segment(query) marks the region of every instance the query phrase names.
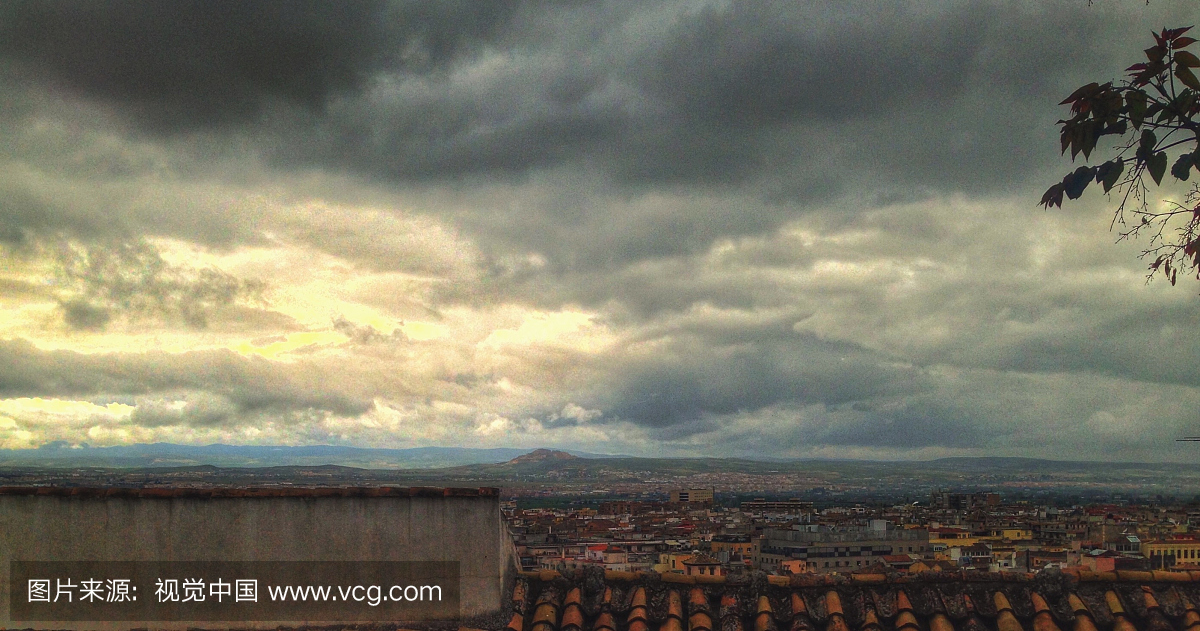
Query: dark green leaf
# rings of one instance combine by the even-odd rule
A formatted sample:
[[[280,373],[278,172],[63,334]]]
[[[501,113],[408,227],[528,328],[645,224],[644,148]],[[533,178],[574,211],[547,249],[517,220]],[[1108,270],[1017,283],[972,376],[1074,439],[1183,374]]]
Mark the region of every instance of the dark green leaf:
[[[1097,125],[1093,120],[1081,125],[1080,151],[1081,150],[1085,159],[1089,158],[1091,151],[1095,148],[1097,141],[1097,134],[1095,133]]]
[[[1144,158],[1150,155],[1157,143],[1157,137],[1151,129],[1142,130],[1139,147],[1137,153]]]
[[[1106,162],[1099,166],[1095,177],[1097,183],[1103,184],[1103,189],[1106,194],[1116,183],[1123,171],[1124,165],[1123,159],[1119,158],[1118,159]]]
[[[1166,171],[1167,163],[1168,159],[1166,153],[1160,151],[1150,156],[1147,160],[1147,168],[1151,176],[1156,184],[1161,184],[1162,178]]]
[[[1105,128],[1102,135],[1124,135],[1128,130],[1128,125],[1126,121],[1119,121]]]
[[[1081,166],[1072,173],[1066,176],[1062,182],[1066,196],[1070,199],[1078,199],[1096,174],[1096,168]]]
[[[1176,178],[1185,181],[1189,178],[1189,172],[1193,164],[1193,154],[1186,153],[1179,156],[1178,160],[1174,163],[1171,169],[1171,174]]]
[[[1177,64],[1191,68],[1200,67],[1200,60],[1193,54],[1187,51],[1177,51],[1174,57]]]
[[[1098,83],[1093,82],[1077,89],[1061,103],[1059,104],[1062,105],[1075,102],[1087,96],[1096,91],[1099,87]]]
[[[1126,103],[1128,110],[1129,119],[1135,129],[1140,128],[1145,116],[1147,107],[1147,96],[1145,92],[1139,90],[1126,93]]]
[[[1059,183],[1052,186],[1046,191],[1040,203],[1040,204],[1047,208],[1051,206],[1057,206],[1061,208],[1064,189],[1063,184]]]
[[[1180,65],[1181,66],[1176,66],[1175,75],[1184,85],[1195,90],[1200,90],[1200,80],[1198,80],[1195,74],[1187,67]]]

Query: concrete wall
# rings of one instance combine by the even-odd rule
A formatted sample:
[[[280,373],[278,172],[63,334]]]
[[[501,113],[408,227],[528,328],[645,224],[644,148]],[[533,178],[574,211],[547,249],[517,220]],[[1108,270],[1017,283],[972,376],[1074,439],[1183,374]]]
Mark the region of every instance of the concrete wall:
[[[318,489],[197,491],[43,489],[34,496],[27,490],[0,489],[0,592],[4,599],[0,627],[128,629],[147,625],[123,623],[17,623],[9,620],[9,561],[458,561],[460,570],[460,615],[466,618],[500,611],[503,592],[515,566],[512,544],[499,510],[497,489]],[[230,623],[188,622],[184,623],[151,623],[152,628],[229,627]],[[274,621],[239,625],[271,628],[299,623]]]

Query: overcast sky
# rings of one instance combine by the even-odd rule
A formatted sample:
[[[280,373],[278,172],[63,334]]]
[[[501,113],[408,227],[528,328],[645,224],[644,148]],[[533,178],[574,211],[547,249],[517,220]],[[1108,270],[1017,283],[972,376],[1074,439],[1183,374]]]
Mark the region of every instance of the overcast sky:
[[[1060,211],[1037,207],[1042,191],[1072,168],[1058,150],[1059,101],[1084,82],[1115,80],[1152,42],[1149,31],[1196,23],[1194,1],[859,2],[283,2],[12,0],[0,11],[0,448],[34,447],[52,441],[98,446],[148,442],[375,446],[557,447],[626,454],[922,459],[963,455],[1195,462],[1200,448],[1174,438],[1200,434],[1200,282],[1146,283],[1138,243],[1113,243],[1112,200],[1092,191]],[[1154,192],[1154,203],[1184,191],[1172,184]]]

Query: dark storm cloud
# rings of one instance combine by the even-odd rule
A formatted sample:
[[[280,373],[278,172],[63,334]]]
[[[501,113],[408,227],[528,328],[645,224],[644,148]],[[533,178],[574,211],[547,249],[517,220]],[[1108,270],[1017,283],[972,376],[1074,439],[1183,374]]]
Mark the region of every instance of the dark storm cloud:
[[[822,444],[907,449],[933,446],[959,448],[974,448],[989,444],[987,426],[995,426],[995,419],[984,418],[950,402],[934,401],[923,401],[914,405],[906,405],[894,410],[875,411],[870,405],[858,404],[852,409],[868,413],[857,416],[856,422],[845,423],[812,433],[808,440]]]
[[[131,416],[131,423],[143,427],[154,427],[178,425],[185,425],[193,427],[206,427],[219,426],[236,419],[241,411],[237,405],[225,397],[206,394],[191,394],[181,397],[183,405],[174,405],[162,400],[135,400],[136,407]]]
[[[84,399],[92,397],[131,395],[168,395],[181,391],[206,392],[230,401],[238,413],[301,411],[315,409],[350,416],[362,414],[373,406],[369,395],[351,393],[332,385],[320,371],[305,372],[302,368],[286,371],[266,360],[245,358],[226,350],[200,351],[178,354],[159,352],[102,354],[85,354],[66,351],[41,351],[27,341],[0,341],[0,397],[58,397]]]
[[[347,170],[422,195],[430,208],[453,207],[454,222],[496,250],[532,250],[546,255],[549,270],[616,270],[630,262],[700,253],[716,239],[766,233],[815,210],[848,216],[883,203],[959,193],[1038,196],[1048,173],[1061,168],[1054,131],[1061,98],[1083,82],[1112,77],[1139,56],[1137,39],[1126,36],[1130,23],[1182,20],[1181,11],[1151,6],[1146,15],[1059,3],[944,3],[919,7],[884,3],[814,4],[750,2],[715,8],[676,4],[557,5],[521,14],[510,32],[477,57],[457,59],[442,73],[420,76],[388,70],[359,97],[339,100],[325,114],[280,119],[255,131],[273,164],[282,169],[313,167]]]
[[[834,405],[921,389],[925,380],[918,368],[891,362],[884,356],[847,342],[821,340],[810,334],[776,332],[773,336],[744,331],[730,340],[728,335],[685,335],[651,359],[622,366],[611,403],[602,406],[610,420],[618,419],[657,429],[680,426],[701,432],[705,425],[696,423],[708,417],[755,412],[771,406],[798,406],[817,403]]]
[[[515,174],[562,164],[596,168],[629,184],[675,182],[732,183],[809,172],[827,176],[851,163],[919,179],[927,166],[949,167],[955,186],[978,187],[1026,173],[1035,166],[994,156],[1024,155],[1032,125],[1054,122],[1048,103],[1086,70],[1116,72],[1122,65],[1094,48],[1114,27],[1101,12],[1063,3],[1042,7],[950,3],[918,9],[902,3],[811,4],[748,2],[722,7],[673,4],[542,4],[498,2],[166,2],[123,0],[102,5],[79,1],[13,2],[0,7],[0,50],[28,80],[58,86],[133,109],[143,120],[177,129],[230,121],[261,123],[260,113],[284,120],[265,127],[281,161],[302,160],[413,182],[482,174]],[[990,177],[973,179],[981,170],[961,171],[963,159],[981,161]],[[274,101],[307,106],[309,114],[276,110]],[[774,193],[788,195],[789,182],[778,181]]]
[[[319,109],[330,97],[359,89],[379,67],[399,67],[418,72],[434,70],[492,37],[517,5],[505,2],[441,2],[350,0],[345,2],[252,0],[117,0],[100,4],[82,0],[12,1],[0,6],[0,54],[19,63],[22,73],[87,95],[129,106],[154,124],[183,127],[251,118],[273,99]]]
[[[70,209],[52,204],[17,186],[7,186],[0,181],[0,193],[3,197],[0,201],[0,247],[21,252],[28,252],[40,245],[41,236],[51,234],[89,235],[104,237],[121,232],[119,228],[114,230],[112,222],[104,222],[98,212],[74,212]]]
[[[847,183],[880,185],[888,178],[937,189],[999,189],[1053,160],[1053,150],[1034,150],[1059,113],[1053,107],[1062,94],[1097,72],[1115,74],[1128,63],[1118,52],[1098,47],[1118,26],[1106,14],[1064,3],[1045,6],[951,3],[920,9],[897,3],[810,4],[749,2],[717,8],[662,5],[623,6],[606,16],[592,5],[548,8],[550,33],[506,40],[510,47],[477,67],[460,64],[461,73],[416,80],[397,74],[395,83],[314,123],[322,130],[300,156],[404,181],[440,180],[474,174],[510,175],[561,164],[598,169],[630,187],[682,182],[718,185],[753,181],[767,193],[788,198],[796,195],[795,178],[806,174]]]
[[[237,161],[246,158],[219,141],[223,137],[285,171],[311,167],[364,175],[414,194],[429,192],[427,208],[455,204],[454,222],[498,249],[532,249],[547,255],[551,268],[611,268],[642,259],[696,253],[721,236],[761,234],[820,206],[849,213],[882,200],[919,199],[936,193],[1013,191],[1039,187],[1048,166],[1058,165],[1052,131],[1057,99],[1084,81],[1116,75],[1139,53],[1126,27],[1143,19],[1175,21],[1183,11],[1152,6],[1147,16],[1074,4],[944,3],[915,7],[900,3],[809,4],[752,2],[715,5],[679,3],[164,3],[127,1],[101,7],[84,2],[10,3],[1,8],[7,64],[35,90],[58,94],[58,86],[114,104],[158,128],[179,129],[236,121],[196,144],[171,149]],[[184,212],[157,216],[124,216],[132,225],[216,243],[258,238],[229,217],[189,226]],[[683,199],[677,209],[644,207],[642,197],[715,193],[726,195],[720,200]],[[171,169],[197,170],[185,160]]]
[[[1037,301],[1015,297],[1006,302],[1005,322],[991,322],[992,326],[1022,323],[1026,329],[1019,337],[981,330],[974,336],[965,335],[946,344],[921,353],[924,360],[1026,372],[1085,372],[1153,383],[1200,387],[1200,368],[1194,359],[1200,355],[1200,338],[1193,334],[1200,325],[1200,317],[1194,301],[1184,301],[1128,305],[1110,296],[1063,292],[1056,296],[1039,296]]]

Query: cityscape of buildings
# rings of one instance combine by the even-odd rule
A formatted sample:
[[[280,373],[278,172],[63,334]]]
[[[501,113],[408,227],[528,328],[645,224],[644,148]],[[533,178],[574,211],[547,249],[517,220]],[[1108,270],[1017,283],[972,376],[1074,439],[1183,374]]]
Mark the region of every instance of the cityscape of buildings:
[[[819,508],[807,500],[758,498],[727,506],[714,501],[713,489],[675,489],[666,501],[628,500],[603,501],[593,506],[519,507],[516,501],[506,502],[504,510],[523,570],[567,570],[593,566],[614,571],[643,571],[717,576],[758,571],[776,575],[917,572],[969,569],[997,572],[1034,572],[1049,568],[1085,568],[1098,573],[1119,570],[1200,570],[1200,504],[1085,504],[1070,506],[1039,505],[1028,501],[1006,502],[999,493],[934,491],[926,501],[880,506],[848,505]]]

